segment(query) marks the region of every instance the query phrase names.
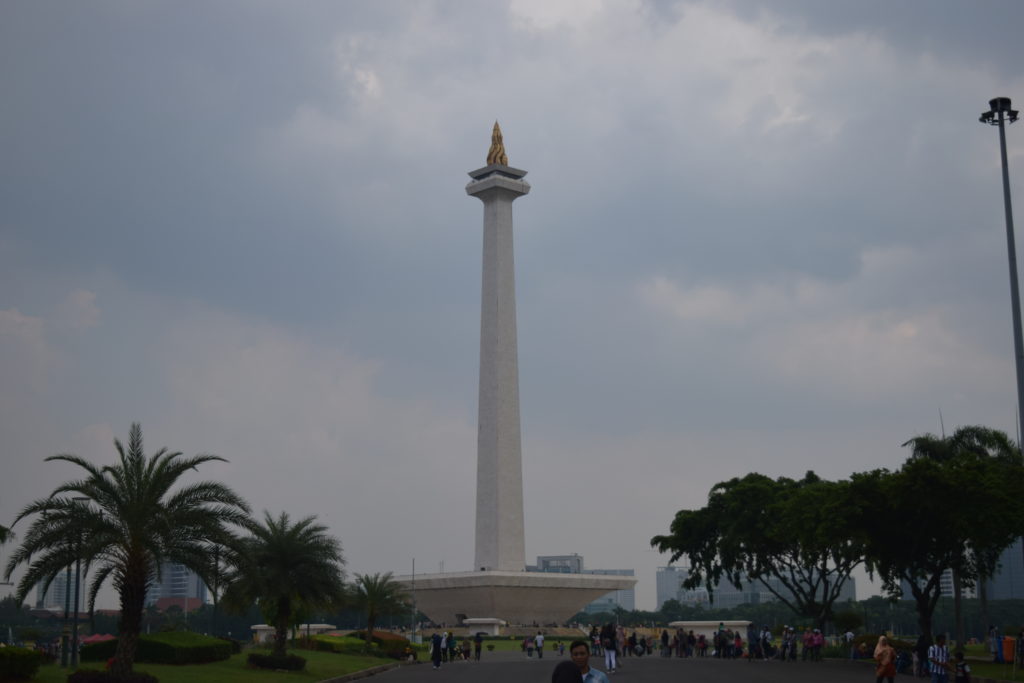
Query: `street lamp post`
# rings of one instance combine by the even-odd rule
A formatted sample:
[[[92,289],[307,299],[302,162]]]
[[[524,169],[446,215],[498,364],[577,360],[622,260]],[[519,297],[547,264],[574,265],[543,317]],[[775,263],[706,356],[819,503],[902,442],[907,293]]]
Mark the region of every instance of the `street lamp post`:
[[[76,557],[75,568],[75,591],[74,618],[72,626],[72,637],[70,659],[70,664],[72,668],[77,667],[79,655],[78,650],[80,590],[81,558],[80,550],[81,538],[79,533],[75,546]],[[84,502],[90,500],[88,497],[76,497],[72,500],[79,502]]]
[[[1005,122],[1012,123],[1018,120],[1018,111],[1011,108],[1011,99],[1006,97],[998,97],[989,101],[990,109],[980,115],[980,122],[987,124],[997,126],[999,130],[1005,217],[1010,277],[1012,316],[1014,332],[1017,390],[1018,430],[1024,429],[1024,340],[1022,329],[1016,255],[1006,147]]]
[[[69,641],[69,626],[68,622],[70,610],[71,590],[71,566],[70,563],[67,567],[64,586],[65,598],[65,605],[61,638],[61,667],[68,667]]]
[[[1022,330],[1015,243],[1006,146],[1005,126],[1007,121],[1012,123],[1018,120],[1018,111],[1012,109],[1010,97],[998,97],[989,101],[990,109],[980,115],[980,122],[987,124],[997,126],[999,130],[1005,218],[1007,237],[1011,293],[1012,316],[1014,332],[1018,418],[1018,441],[1020,441],[1020,433],[1024,428],[1024,336]]]

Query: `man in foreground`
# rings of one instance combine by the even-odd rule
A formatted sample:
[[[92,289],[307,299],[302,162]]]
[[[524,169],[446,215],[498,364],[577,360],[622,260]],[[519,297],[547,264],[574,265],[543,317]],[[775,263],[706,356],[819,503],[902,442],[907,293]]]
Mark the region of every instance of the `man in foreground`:
[[[594,669],[589,666],[590,652],[590,646],[584,641],[579,640],[571,642],[570,651],[571,659],[577,667],[582,677],[582,683],[610,683],[608,678],[604,672]]]

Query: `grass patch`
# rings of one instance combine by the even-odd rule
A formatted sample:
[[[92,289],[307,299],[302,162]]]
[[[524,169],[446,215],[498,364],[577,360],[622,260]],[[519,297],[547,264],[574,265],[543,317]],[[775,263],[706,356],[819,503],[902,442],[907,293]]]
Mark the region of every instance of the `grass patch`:
[[[240,654],[233,655],[230,659],[211,663],[179,666],[151,664],[137,664],[135,668],[157,677],[161,683],[298,683],[308,681],[316,682],[386,664],[386,660],[374,657],[346,655],[323,652],[301,651],[301,656],[307,659],[306,670],[298,672],[280,672],[246,668],[245,657],[254,650],[247,650]],[[65,683],[68,671],[54,665],[47,665],[40,668],[39,674],[33,683]],[[86,665],[81,668],[101,668],[97,666]],[[270,651],[255,650],[266,654]]]
[[[1018,667],[1015,678],[1013,675],[1013,667],[1012,663],[1000,664],[989,662],[968,661],[972,671],[971,676],[972,680],[979,678],[990,678],[1007,681],[1024,681],[1024,672]]]

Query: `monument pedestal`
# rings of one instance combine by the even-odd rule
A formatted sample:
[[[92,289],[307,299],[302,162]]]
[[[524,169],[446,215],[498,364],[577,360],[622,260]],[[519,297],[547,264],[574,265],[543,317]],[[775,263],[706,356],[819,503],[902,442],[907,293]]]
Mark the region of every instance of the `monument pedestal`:
[[[636,578],[593,574],[569,574],[516,571],[479,571],[425,575],[405,576],[396,578],[407,592],[414,593],[417,608],[436,623],[463,624],[467,619],[482,618],[500,619],[514,625],[537,624],[542,626],[564,623],[590,602],[610,592],[633,588]]]

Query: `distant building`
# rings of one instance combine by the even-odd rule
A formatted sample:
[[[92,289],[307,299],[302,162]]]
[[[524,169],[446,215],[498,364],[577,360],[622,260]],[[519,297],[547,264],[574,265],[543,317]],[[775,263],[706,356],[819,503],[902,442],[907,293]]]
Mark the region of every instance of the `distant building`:
[[[954,597],[955,594],[952,571],[948,569],[940,575],[939,581],[940,597]],[[902,595],[902,599],[907,600],[913,599],[912,595],[911,584],[905,580],[901,580],[900,584],[900,588]],[[977,592],[975,588],[964,586],[961,591],[962,598],[973,598],[977,597]],[[918,581],[918,585],[922,585],[927,582],[923,579]]]
[[[70,584],[67,580],[66,572],[62,572],[53,579],[46,591],[43,591],[43,582],[36,584],[36,596],[35,609],[50,610],[64,610],[66,597],[69,597],[68,608],[73,612],[74,606],[74,594],[75,588],[73,571]],[[79,588],[79,612],[84,611],[85,601],[86,587],[83,583]],[[66,592],[69,586],[71,592],[70,596]]]
[[[527,571],[535,571],[549,573],[562,573],[579,574],[584,573],[583,557],[577,554],[569,555],[543,556],[537,556],[537,565],[527,567]]]
[[[165,563],[162,567],[160,580],[152,585],[147,593],[145,601],[146,606],[155,604],[163,599],[176,599],[181,600],[182,605],[192,604],[185,599],[192,598],[199,600],[199,604],[205,603],[207,596],[207,589],[205,585],[195,572],[181,564],[173,563]]]
[[[584,558],[576,553],[568,555],[538,556],[536,565],[528,565],[526,569],[532,572],[602,575],[625,576],[634,576],[636,572],[632,569],[586,569],[584,565]],[[635,609],[635,588],[623,589],[609,593],[588,604],[582,611],[592,614],[614,611],[618,607],[630,612]]]
[[[994,576],[986,582],[987,598],[991,600],[1016,599],[1024,599],[1024,547],[1022,547],[1022,539],[1019,538],[1001,554],[999,562],[1000,566]]]
[[[758,604],[776,601],[780,599],[769,588],[784,596],[792,595],[779,579],[771,578],[764,582],[760,580],[752,581],[744,576],[738,588],[726,580],[721,582],[710,595],[706,587],[699,587],[695,589],[686,589],[681,585],[689,576],[689,567],[668,566],[659,568],[656,575],[657,604],[660,608],[667,600],[674,599],[686,606],[706,606],[714,608],[732,608],[744,604]],[[837,602],[843,602],[849,599],[855,599],[856,591],[855,581],[852,577],[843,584]]]
[[[656,578],[657,605],[659,610],[668,600],[676,600],[684,605],[691,606],[706,605],[709,599],[708,591],[703,586],[696,589],[687,589],[682,586],[683,582],[689,577],[689,567],[666,566],[657,569]]]

